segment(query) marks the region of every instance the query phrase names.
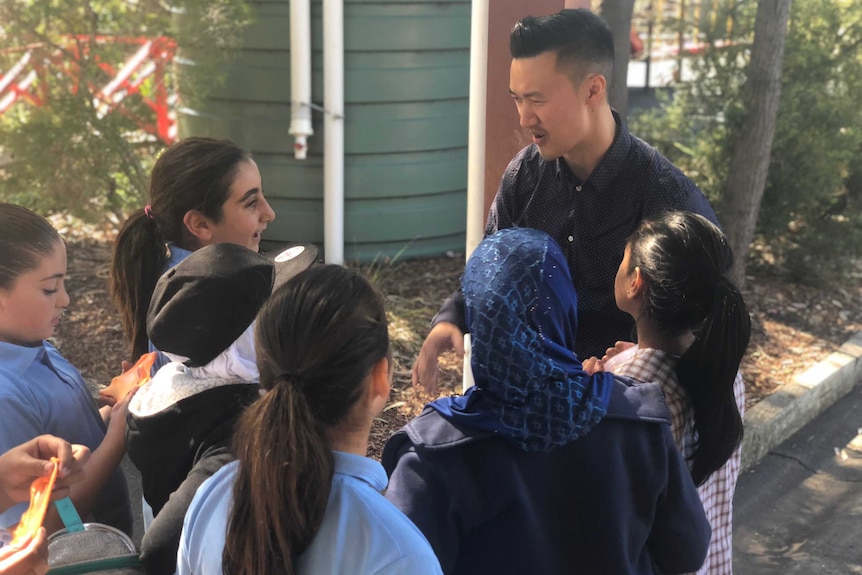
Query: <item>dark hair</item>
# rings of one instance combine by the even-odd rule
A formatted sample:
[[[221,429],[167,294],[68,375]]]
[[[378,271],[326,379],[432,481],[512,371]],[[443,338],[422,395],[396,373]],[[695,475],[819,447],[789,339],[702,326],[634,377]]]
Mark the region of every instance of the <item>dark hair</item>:
[[[166,243],[172,243],[182,248],[193,250],[200,247],[183,222],[184,215],[191,210],[198,210],[205,216],[217,222],[222,218],[222,210],[240,163],[251,160],[250,154],[228,140],[195,137],[185,139],[167,148],[158,159],[151,173],[149,207],[136,211],[123,224],[114,247],[110,283],[112,297],[120,312],[124,332],[132,345],[132,357],[136,358],[147,351],[146,316],[153,289],[167,262]]]
[[[256,575],[262,573],[294,573],[294,560],[310,545],[323,519],[330,491],[334,464],[326,433],[344,420],[366,389],[362,385],[374,365],[388,354],[389,342],[383,299],[359,273],[334,265],[321,265],[306,270],[278,289],[262,308],[257,320],[255,335],[261,384],[269,392],[242,415],[234,437],[234,448],[239,464],[223,558],[223,573],[233,575]]]
[[[510,34],[510,51],[512,58],[531,58],[552,50],[557,53],[557,69],[566,74],[576,86],[590,74],[598,73],[604,76],[608,85],[611,85],[614,69],[614,48],[612,32],[606,22],[599,16],[587,9],[565,9],[555,14],[537,17],[528,16],[516,23]]]
[[[23,207],[7,203],[0,203],[0,289],[12,289],[16,281],[21,275],[38,267],[41,258],[52,254],[58,242],[62,242],[60,235],[45,218]]]
[[[630,272],[639,267],[646,286],[644,314],[667,336],[677,336],[693,329],[697,338],[677,363],[677,376],[694,411],[694,429],[697,439],[689,462],[694,482],[699,486],[715,471],[724,465],[743,439],[743,424],[734,395],[733,385],[742,358],[749,343],[751,326],[745,303],[740,293],[727,277],[732,265],[732,252],[722,231],[703,216],[689,212],[672,212],[653,220],[644,221],[630,239]]]

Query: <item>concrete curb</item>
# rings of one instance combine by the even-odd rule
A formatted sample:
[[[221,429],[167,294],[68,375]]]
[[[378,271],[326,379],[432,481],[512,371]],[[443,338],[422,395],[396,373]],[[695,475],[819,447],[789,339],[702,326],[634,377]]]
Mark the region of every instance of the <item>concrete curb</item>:
[[[792,381],[758,403],[745,414],[744,421],[745,434],[741,457],[741,469],[745,470],[756,463],[771,450],[820,414],[851,390],[857,382],[862,381],[862,332],[858,332],[824,360],[795,376]]]

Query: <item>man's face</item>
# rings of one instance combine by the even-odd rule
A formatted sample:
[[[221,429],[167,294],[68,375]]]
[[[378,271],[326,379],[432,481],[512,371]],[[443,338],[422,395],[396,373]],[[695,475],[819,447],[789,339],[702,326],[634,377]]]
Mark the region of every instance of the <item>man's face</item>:
[[[578,152],[588,142],[591,126],[587,105],[589,94],[586,80],[576,87],[567,75],[559,72],[556,67],[557,54],[552,51],[530,58],[518,58],[512,60],[510,71],[510,91],[519,112],[521,127],[530,131],[533,143],[537,145],[540,154],[547,161]]]

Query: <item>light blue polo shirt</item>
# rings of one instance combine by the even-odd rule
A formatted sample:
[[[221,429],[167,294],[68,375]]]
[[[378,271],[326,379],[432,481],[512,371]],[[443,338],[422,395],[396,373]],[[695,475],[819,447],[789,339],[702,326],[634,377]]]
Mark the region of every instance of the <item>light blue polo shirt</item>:
[[[380,492],[386,487],[387,479],[384,469],[378,462],[362,456],[334,451],[335,469],[331,491],[322,524],[310,547],[297,560],[296,570],[299,575],[441,574],[439,563],[426,539],[410,520],[383,497]],[[220,575],[229,509],[238,462],[227,465],[201,485],[186,515],[178,555],[178,575]]]
[[[34,347],[26,347],[0,341],[0,454],[39,435],[52,434],[72,443],[85,445],[92,451],[99,447],[105,435],[105,425],[85,384],[77,370],[48,341]],[[120,528],[131,527],[131,517],[126,483],[121,471],[117,469],[101,492],[93,511],[97,518]],[[11,507],[0,515],[0,527],[16,524],[26,507],[27,503]]]

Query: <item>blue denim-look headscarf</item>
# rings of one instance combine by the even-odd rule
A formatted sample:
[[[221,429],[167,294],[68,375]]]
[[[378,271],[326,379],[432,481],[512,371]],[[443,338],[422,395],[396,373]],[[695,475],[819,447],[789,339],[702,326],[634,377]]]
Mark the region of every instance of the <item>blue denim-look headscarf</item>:
[[[470,257],[462,278],[467,324],[472,335],[472,368],[475,384],[464,396],[439,399],[429,405],[454,423],[499,433],[526,451],[547,451],[570,442],[587,433],[605,414],[613,382],[611,374],[587,375],[573,351],[577,326],[577,300],[565,256],[551,237],[541,231],[525,228],[512,228],[502,230],[486,238]]]

